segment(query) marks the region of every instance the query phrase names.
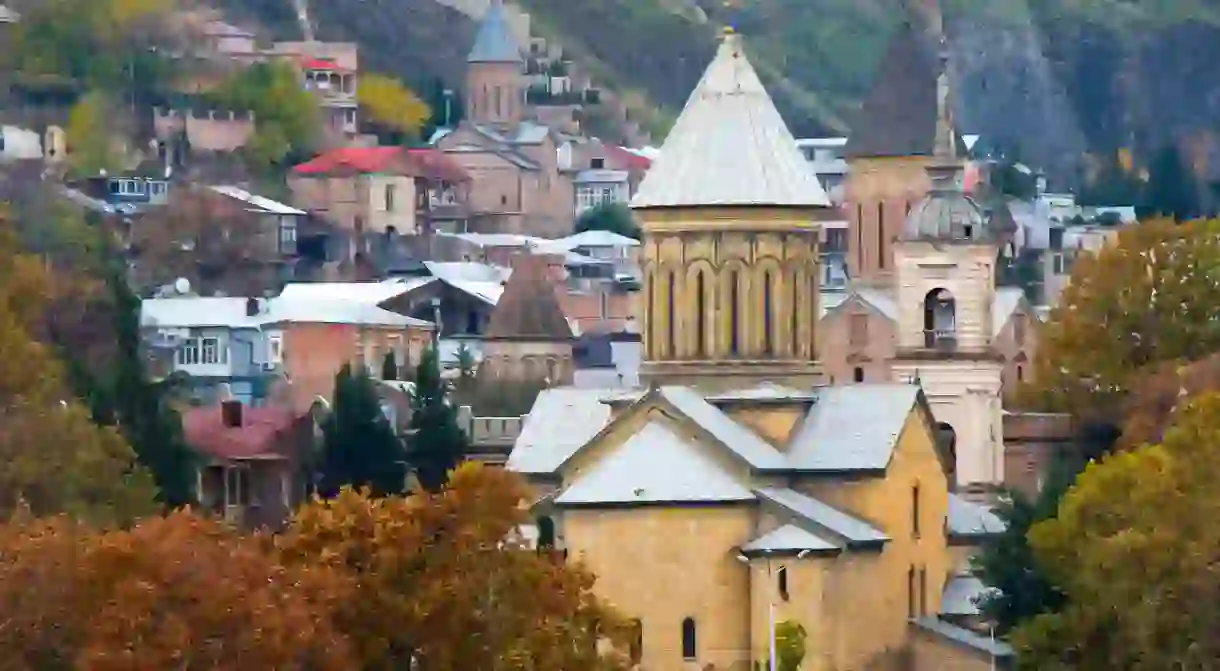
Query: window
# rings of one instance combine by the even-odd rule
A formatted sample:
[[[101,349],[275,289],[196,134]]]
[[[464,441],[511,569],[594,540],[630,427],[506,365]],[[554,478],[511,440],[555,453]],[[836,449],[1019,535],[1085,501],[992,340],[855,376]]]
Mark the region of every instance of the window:
[[[886,266],[886,257],[887,251],[885,247],[886,240],[884,219],[885,215],[883,202],[877,203],[877,240],[878,268],[883,270]]]
[[[591,169],[604,169],[604,158],[598,158],[592,158],[590,164]]]
[[[913,619],[917,616],[916,589],[916,572],[915,568],[912,564],[909,568],[907,579],[908,611],[908,615],[909,619]]]
[[[687,617],[682,621],[681,630],[683,658],[687,660],[695,659],[697,655],[696,625],[693,618]]]
[[[928,614],[927,601],[927,574],[926,567],[919,568],[919,575],[918,579],[919,585],[919,613],[921,616]]]
[[[676,277],[676,273],[671,271],[668,276],[667,297],[667,340],[668,354],[670,358],[677,358],[677,354],[675,346],[675,324],[677,317],[675,310]]]
[[[920,487],[916,483],[912,488],[911,516],[912,534],[913,538],[919,539],[920,535]]]
[[[764,273],[763,300],[763,332],[764,341],[763,345],[765,354],[770,355],[774,354],[774,338],[772,318],[772,287],[773,277],[772,272],[768,271]]]
[[[290,217],[283,217],[280,222],[279,231],[280,246],[282,250],[293,249],[297,241],[297,231],[296,222]]]
[[[224,363],[226,358],[220,346],[219,339],[214,337],[201,338],[201,363],[206,364],[217,364]]]
[[[396,185],[392,184],[387,184],[385,187],[384,199],[385,203],[385,210],[388,212],[393,212],[395,208]]]
[[[197,338],[188,338],[178,350],[176,358],[179,365],[196,365],[200,363],[200,340]]]
[[[863,253],[863,233],[864,225],[862,204],[857,204],[856,213],[857,271],[858,273],[862,273],[864,264]]]
[[[864,382],[865,377],[864,368],[856,366],[853,370],[853,378],[854,382],[859,383]]]
[[[497,116],[503,116],[502,93],[502,89],[499,85],[494,88],[495,102],[495,112]]]
[[[225,467],[224,472],[225,482],[225,506],[237,506],[256,505],[256,502],[251,500],[251,493],[249,479],[249,471],[243,467]]]
[[[647,297],[647,308],[645,312],[645,353],[648,358],[655,358],[655,335],[653,331],[655,327],[655,275],[650,271],[646,277],[645,286]]]
[[[799,274],[794,272],[792,276],[790,315],[790,331],[792,335],[792,354],[794,358],[799,358],[801,345],[799,325],[799,317],[800,313],[799,308]]]
[[[283,343],[282,334],[277,333],[268,335],[268,362],[275,364],[282,363],[283,357]]]
[[[1016,375],[1018,382],[1024,381],[1023,368],[1019,363],[1016,367]]]
[[[629,658],[632,663],[637,665],[642,661],[643,641],[643,632],[642,621],[638,619],[633,619],[630,624],[633,633],[629,645]]]
[[[738,274],[735,270],[729,272],[728,278],[729,286],[730,338],[730,354],[735,355],[739,353],[739,297]]]
[[[695,353],[697,358],[705,358],[707,349],[706,342],[706,326],[707,316],[705,312],[705,283],[703,271],[698,271],[696,275],[695,318],[696,322],[695,327]]]
[[[849,330],[849,344],[855,347],[861,347],[867,345],[868,341],[868,315],[864,313],[856,313],[850,315]]]
[[[789,601],[789,591],[787,567],[783,566],[780,566],[777,571],[777,590],[782,600]]]
[[[554,548],[555,544],[555,525],[553,519],[547,516],[543,516],[537,519],[538,534],[537,547],[540,549],[547,549]]]

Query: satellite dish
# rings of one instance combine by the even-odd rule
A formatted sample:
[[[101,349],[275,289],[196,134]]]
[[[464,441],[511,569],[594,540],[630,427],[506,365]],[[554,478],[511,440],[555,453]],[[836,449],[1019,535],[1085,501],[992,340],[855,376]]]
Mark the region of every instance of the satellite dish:
[[[179,277],[174,283],[174,290],[179,294],[185,295],[190,292],[191,285],[188,279],[184,277]]]

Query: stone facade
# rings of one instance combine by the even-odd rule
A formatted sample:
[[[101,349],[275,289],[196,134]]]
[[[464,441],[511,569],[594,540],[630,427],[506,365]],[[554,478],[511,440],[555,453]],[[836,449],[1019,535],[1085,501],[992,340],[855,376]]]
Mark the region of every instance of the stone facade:
[[[245,146],[255,131],[255,114],[249,111],[176,109],[154,108],[154,135],[158,141],[165,143],[175,142],[183,137],[193,151],[230,152]]]

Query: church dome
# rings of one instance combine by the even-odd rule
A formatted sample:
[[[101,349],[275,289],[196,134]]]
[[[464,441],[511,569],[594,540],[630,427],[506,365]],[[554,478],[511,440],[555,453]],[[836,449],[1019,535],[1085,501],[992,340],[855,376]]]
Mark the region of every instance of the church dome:
[[[987,218],[981,207],[963,191],[958,181],[958,167],[953,165],[941,165],[927,168],[932,181],[932,187],[927,196],[912,207],[904,225],[903,240],[924,240],[992,243],[995,237],[987,224]]]

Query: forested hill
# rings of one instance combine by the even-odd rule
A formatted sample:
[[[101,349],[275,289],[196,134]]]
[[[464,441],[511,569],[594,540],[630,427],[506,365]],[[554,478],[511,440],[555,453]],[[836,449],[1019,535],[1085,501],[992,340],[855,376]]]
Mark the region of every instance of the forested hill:
[[[1103,154],[1128,145],[1147,156],[1169,141],[1216,130],[1220,116],[1220,0],[942,0],[955,63],[961,126],[1019,145],[1024,159],[1056,168],[1056,177],[1071,177],[1071,165],[1084,150]],[[558,40],[603,85],[627,94],[638,104],[662,110],[659,119],[671,118],[686,98],[713,49],[718,26],[729,19],[747,36],[752,56],[797,135],[846,131],[900,13],[900,0],[739,0],[730,19],[719,0],[518,0],[533,16],[535,32]],[[418,85],[436,74],[458,84],[465,54],[475,28],[470,18],[433,0],[310,0],[315,22],[323,39],[353,39],[361,43],[367,66],[391,71]],[[253,18],[273,31],[293,37],[298,35],[289,0],[216,0],[236,18]]]

